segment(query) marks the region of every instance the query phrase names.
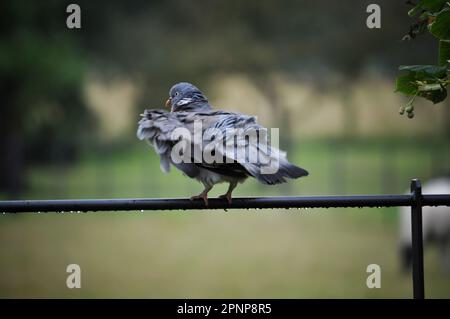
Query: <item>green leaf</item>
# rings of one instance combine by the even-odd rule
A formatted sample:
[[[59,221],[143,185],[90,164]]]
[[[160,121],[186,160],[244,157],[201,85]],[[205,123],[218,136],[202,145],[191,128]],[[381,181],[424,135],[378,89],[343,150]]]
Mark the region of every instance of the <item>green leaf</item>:
[[[441,78],[446,77],[447,71],[447,70],[446,66],[426,65],[413,65],[411,66],[400,66],[399,69],[401,71],[408,71],[413,74],[420,80],[421,78],[429,76],[430,77],[434,77]]]
[[[396,80],[396,92],[400,92],[407,95],[416,95],[418,92],[418,86],[414,83],[415,79],[414,75],[410,73],[409,74],[403,75],[398,76]]]
[[[408,73],[397,77],[396,82],[396,91],[412,96],[417,95],[429,100],[436,104],[444,100],[447,95],[447,90],[439,84],[439,80],[447,77],[447,71],[446,66],[422,65],[415,65],[411,66],[402,66],[398,69],[402,71],[408,71]]]
[[[436,17],[436,19],[429,27],[430,32],[436,37],[441,40],[450,40],[450,9],[445,9],[440,12]]]
[[[444,66],[446,66],[450,59],[450,42],[448,41],[441,40],[440,42],[439,40],[439,65]]]

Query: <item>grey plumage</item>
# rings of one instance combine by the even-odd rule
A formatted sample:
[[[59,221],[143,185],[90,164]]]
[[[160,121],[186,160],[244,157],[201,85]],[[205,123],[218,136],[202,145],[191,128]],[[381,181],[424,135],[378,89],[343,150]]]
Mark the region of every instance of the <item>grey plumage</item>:
[[[207,205],[207,193],[214,184],[225,181],[230,183],[230,188],[225,196],[231,203],[231,193],[237,183],[242,182],[250,176],[265,184],[276,184],[286,182],[286,178],[296,178],[309,175],[307,171],[288,162],[285,153],[269,145],[261,146],[261,136],[266,134],[260,134],[257,144],[251,141],[247,134],[254,132],[267,132],[265,128],[258,124],[255,117],[236,113],[212,109],[203,93],[190,83],[180,83],[171,87],[169,99],[166,105],[171,107],[171,112],[160,110],[145,110],[139,123],[137,137],[142,140],[147,140],[160,157],[160,165],[163,172],[168,172],[171,165],[182,171],[186,176],[199,180],[205,186],[205,190],[198,196],[204,199]],[[179,163],[173,160],[171,154],[173,148],[179,142],[179,137],[173,136],[173,132],[178,128],[183,128],[194,134],[195,123],[201,123],[202,131],[200,140],[191,139],[185,141],[192,149],[190,161]],[[224,160],[209,163],[199,156],[206,147],[213,147],[215,156]],[[268,174],[264,172],[265,163],[274,163],[279,167],[276,172]],[[227,141],[229,130],[239,131],[234,141]],[[233,154],[223,147],[226,143],[233,143]],[[249,161],[250,156],[256,156],[257,161]],[[235,156],[245,150],[245,156]]]

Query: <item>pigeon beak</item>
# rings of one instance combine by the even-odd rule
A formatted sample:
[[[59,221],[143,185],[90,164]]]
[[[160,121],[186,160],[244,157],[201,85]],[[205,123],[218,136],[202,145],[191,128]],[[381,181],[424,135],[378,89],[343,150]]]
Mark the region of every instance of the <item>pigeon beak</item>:
[[[171,108],[171,100],[173,99],[169,98],[165,103],[165,107],[170,108]]]

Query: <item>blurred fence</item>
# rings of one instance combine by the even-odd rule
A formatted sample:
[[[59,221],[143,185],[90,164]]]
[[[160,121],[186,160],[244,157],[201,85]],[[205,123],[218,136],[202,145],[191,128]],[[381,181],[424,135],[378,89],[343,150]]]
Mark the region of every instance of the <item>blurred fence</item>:
[[[443,142],[412,142],[406,146],[402,143],[363,143],[351,143],[339,141],[322,142],[306,141],[293,145],[288,154],[291,161],[310,170],[310,176],[307,180],[281,185],[277,187],[264,187],[257,184],[251,186],[247,183],[239,187],[238,194],[242,196],[252,196],[256,193],[262,196],[267,196],[308,194],[323,195],[327,194],[336,195],[375,193],[385,194],[406,192],[403,181],[418,178],[425,181],[434,177],[446,175],[450,172],[450,144]],[[80,161],[69,166],[53,166],[31,170],[31,181],[29,191],[20,198],[74,198],[97,197],[113,198],[132,197],[163,197],[182,196],[192,192],[193,182],[175,173],[166,175],[159,171],[158,158],[148,149],[140,145],[136,149],[121,151],[101,151],[92,159]]]
[[[404,180],[419,176],[423,180],[445,176],[450,177],[450,143],[427,141],[417,141],[405,147],[395,143],[380,143],[374,146],[368,146],[363,143],[356,144],[337,141],[328,142],[328,154],[333,160],[329,162],[329,171],[327,182],[329,193],[334,194],[348,194],[356,191],[353,187],[361,187],[357,182],[359,177],[367,178],[368,174],[376,179],[371,182],[376,184],[375,188],[380,192],[386,194],[395,192],[404,191]]]

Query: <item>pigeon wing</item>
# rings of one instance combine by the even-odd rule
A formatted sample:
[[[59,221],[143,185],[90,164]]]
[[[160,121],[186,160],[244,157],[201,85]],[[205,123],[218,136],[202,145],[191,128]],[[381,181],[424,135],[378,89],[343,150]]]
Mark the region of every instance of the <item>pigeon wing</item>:
[[[191,163],[176,163],[171,160],[171,152],[174,145],[179,142],[179,138],[173,135],[174,129],[185,127],[185,123],[176,116],[175,113],[170,113],[163,110],[145,110],[139,123],[137,133],[137,137],[141,140],[147,140],[151,146],[155,149],[156,153],[160,156],[160,166],[162,171],[169,172],[171,164],[175,166],[188,176],[193,178],[198,175],[199,171],[197,166]]]
[[[290,163],[286,157],[286,153],[276,148],[269,145],[267,134],[267,129],[257,123],[256,117],[222,111],[212,111],[214,112],[197,113],[196,117],[202,120],[206,132],[211,131],[204,135],[202,147],[209,143],[214,145],[214,149],[218,154],[218,158],[222,158],[221,163],[199,164],[203,167],[222,174],[230,176],[252,176],[256,178],[261,182],[265,184],[276,184],[286,182],[286,178],[296,178],[309,175],[307,171]],[[215,137],[218,134],[221,138],[211,139],[211,136]]]

